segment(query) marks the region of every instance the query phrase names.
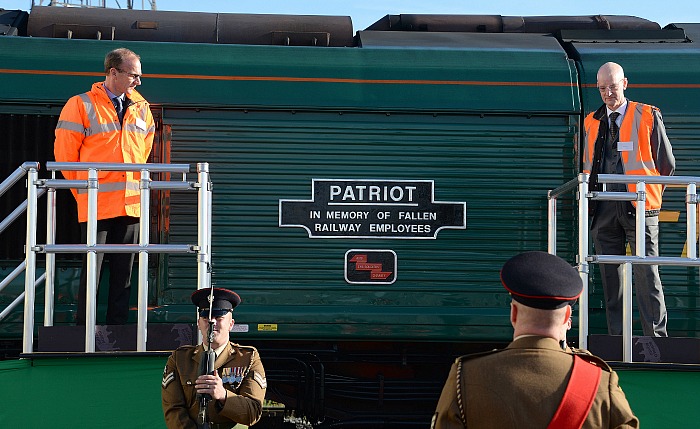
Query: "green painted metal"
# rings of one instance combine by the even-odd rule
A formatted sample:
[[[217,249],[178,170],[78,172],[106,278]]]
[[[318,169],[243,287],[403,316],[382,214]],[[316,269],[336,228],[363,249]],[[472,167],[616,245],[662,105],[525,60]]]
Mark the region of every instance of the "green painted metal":
[[[465,49],[389,49],[253,46],[46,39],[40,38],[0,38],[0,51],[13,79],[0,80],[0,102],[36,102],[39,93],[43,100],[59,103],[104,78],[102,60],[108,50],[124,45],[142,56],[144,77],[141,92],[153,104],[197,107],[214,106],[302,108],[367,109],[458,111],[502,111],[505,104],[514,111],[579,111],[575,65],[566,59],[563,49],[553,37],[525,34],[518,45],[505,49],[498,45],[500,35],[495,34],[492,49],[466,45]]]
[[[496,275],[503,262],[515,252],[546,249],[546,193],[576,175],[582,115],[601,103],[594,84],[597,67],[608,59],[622,63],[632,81],[628,96],[661,107],[678,160],[679,174],[699,176],[696,146],[699,139],[700,57],[693,44],[575,43],[565,49],[553,36],[484,34],[462,47],[422,49],[415,47],[316,48],[71,40],[0,37],[0,52],[6,65],[0,72],[0,113],[56,116],[65,100],[103,78],[101,58],[110,49],[125,45],[142,55],[145,77],[141,92],[149,99],[160,122],[156,159],[163,162],[209,162],[214,185],[213,276],[214,284],[239,291],[245,303],[236,311],[236,324],[249,330],[233,333],[237,341],[271,346],[270,361],[287,353],[283,345],[321,343],[303,352],[323,358],[341,342],[352,342],[367,353],[339,355],[342,365],[328,365],[329,401],[338,378],[344,380],[365,364],[371,377],[374,364],[394,359],[434,383],[441,369],[430,355],[430,370],[421,371],[422,344],[467,346],[482,342],[509,340],[508,300]],[[118,354],[0,362],[1,386],[41,386],[47,392],[60,392],[37,414],[26,390],[0,389],[1,421],[8,426],[43,426],[49,414],[53,428],[87,423],[110,427],[163,427],[157,387],[165,355],[128,357]],[[314,178],[409,180],[434,180],[436,201],[467,201],[467,230],[442,230],[434,240],[359,239],[310,239],[302,228],[279,228],[279,199],[309,199]],[[700,372],[654,370],[634,366],[620,370],[622,386],[645,427],[680,427],[699,420],[692,392]],[[189,296],[197,283],[194,257],[162,256],[152,274],[149,323],[193,322]],[[698,336],[697,269],[663,268],[672,336]],[[347,284],[343,270],[345,251],[357,249],[391,249],[398,255],[398,280],[390,285]],[[194,197],[172,193],[159,213],[163,242],[195,243]],[[575,221],[571,200],[560,201],[559,254],[573,262]],[[662,253],[678,254],[683,249],[684,215],[662,226]],[[591,298],[591,333],[603,333],[605,323],[601,289],[594,281]],[[70,323],[72,291],[57,304],[58,323]],[[0,338],[21,330],[21,312],[17,311],[0,328]],[[683,194],[669,189],[664,209],[683,211]],[[75,266],[60,273],[59,290],[75,289]],[[358,377],[351,388],[357,393],[367,380]],[[382,344],[402,349],[385,351]]]
[[[160,397],[160,380],[166,359],[165,355],[122,356],[118,354],[112,356],[74,356],[0,361],[0,400],[4,406],[0,410],[0,419],[5,427],[27,427],[32,428],[49,427],[57,429],[98,425],[102,428],[164,428]],[[692,427],[700,418],[700,410],[697,406],[696,390],[700,380],[700,372],[689,367],[685,370],[618,369],[620,382],[633,410],[644,427],[663,428]],[[41,412],[37,412],[37,405],[32,395],[32,389],[39,389],[43,392],[52,392],[50,400],[41,400]]]
[[[508,295],[504,293],[497,274],[502,262],[518,251],[546,248],[546,192],[574,175],[573,149],[577,118],[566,115],[449,115],[316,112],[200,111],[197,115],[183,111],[165,111],[163,121],[169,130],[171,162],[194,159],[209,162],[214,189],[213,228],[213,283],[237,290],[245,302],[237,311],[237,323],[251,325],[246,336],[269,338],[427,338],[444,340],[509,338]],[[435,201],[467,201],[467,230],[442,230],[434,240],[348,239],[310,239],[303,228],[278,228],[278,200],[283,199],[310,199],[313,178],[435,180]],[[398,254],[398,279],[393,285],[349,285],[344,278],[344,254],[348,249],[392,249]],[[184,257],[170,256],[167,282],[160,305],[182,304],[186,310],[196,274],[192,265],[187,266]],[[171,194],[169,241],[185,243],[194,239],[193,200]],[[278,324],[277,332],[257,331],[257,324]],[[171,306],[162,309],[171,317],[176,310]]]
[[[697,387],[700,382],[700,371],[633,369],[617,369],[620,380],[620,384],[633,410],[640,420],[640,426],[650,428],[671,428],[692,427],[700,418],[700,410],[697,406]]]
[[[494,275],[504,259],[516,250],[541,248],[545,242],[544,197],[546,190],[573,173],[574,121],[571,116],[579,112],[575,69],[554,37],[526,35],[505,50],[503,35],[480,35],[473,45],[458,49],[333,49],[131,42],[124,44],[142,55],[145,77],[142,92],[161,112],[171,146],[164,148],[170,162],[211,161],[212,177],[216,187],[214,281],[242,291],[248,305],[240,308],[239,323],[280,323],[279,337],[335,338],[345,336],[361,338],[375,336],[469,338],[508,337],[508,323],[489,321],[507,311],[507,301]],[[442,231],[437,240],[403,241],[309,240],[303,232],[277,228],[277,201],[281,198],[308,198],[313,177],[435,179],[436,199],[469,202],[468,231]],[[108,42],[8,38],[0,40],[0,46],[13,68],[13,80],[0,88],[4,102],[28,102],[28,93],[16,90],[30,83],[44,101],[61,102],[99,78],[101,65],[95,60],[117,44]],[[358,247],[398,249],[401,280],[388,288],[348,286],[341,277],[344,251]],[[169,276],[158,287],[160,307],[152,313],[155,320],[189,319],[188,296],[195,282],[189,262],[171,257]],[[194,226],[192,215],[178,214],[179,196],[174,196],[169,241],[194,242],[193,236],[178,237],[180,225]],[[532,156],[542,162],[543,177],[537,184],[525,183],[516,168],[504,173],[502,165],[527,166]],[[528,232],[519,228],[521,210],[536,227]],[[197,113],[179,110],[187,105],[205,109]],[[409,326],[392,325],[389,313]],[[284,110],[277,114],[255,111],[260,108]],[[206,106],[248,109],[215,111]],[[499,196],[503,188],[514,193]],[[531,144],[533,153],[520,147]],[[179,310],[168,304],[185,304]],[[246,311],[256,316],[246,321]],[[395,111],[416,113],[403,116]],[[516,210],[504,210],[511,203]],[[276,335],[265,331],[255,335]]]
[[[698,48],[688,43],[574,43],[565,50],[554,37],[542,35],[473,34],[473,44],[450,49],[405,47],[319,48],[72,40],[0,37],[0,50],[7,64],[0,82],[0,111],[54,116],[64,100],[102,78],[101,59],[106,50],[125,44],[142,55],[145,75],[142,90],[163,122],[163,142],[158,149],[159,160],[177,162],[210,161],[215,185],[214,281],[247,295],[238,318],[253,329],[244,335],[263,338],[426,337],[449,340],[508,338],[510,329],[501,317],[507,312],[507,299],[494,276],[503,261],[515,251],[546,248],[545,192],[575,177],[581,115],[601,103],[594,87],[596,67],[611,58],[623,64],[632,80],[628,96],[661,106],[676,151],[680,174],[699,175],[695,144],[698,139]],[[310,240],[301,229],[278,228],[277,201],[282,198],[309,199],[312,178],[435,179],[436,199],[468,202],[468,229],[442,231],[436,240]],[[188,295],[194,286],[194,264],[174,256],[158,266],[150,303],[159,306],[148,316],[156,321],[189,321]],[[673,336],[698,336],[698,274],[696,269],[662,268],[670,314],[669,330]],[[399,254],[399,280],[392,286],[347,285],[341,275],[344,251],[357,248],[392,249]],[[682,212],[677,222],[662,224],[662,253],[676,255],[683,251],[683,194],[669,189],[664,209]],[[163,231],[163,240],[194,242],[191,198],[188,203],[173,195],[171,230]],[[573,262],[573,212],[565,202],[561,213],[560,254]],[[594,281],[591,298],[591,333],[602,333],[605,325],[601,288]],[[257,324],[279,324],[278,331],[256,331]],[[400,326],[386,325],[391,319],[409,322]]]
[[[5,427],[30,427],[75,428],[95,425],[104,428],[165,428],[160,401],[160,381],[167,356],[156,357],[150,356],[122,358],[116,357],[103,357],[67,358],[0,361],[0,375],[3,387],[0,391],[0,399],[7,404],[0,412],[0,419]],[[50,393],[50,400],[41,401],[41,412],[37,412],[32,396],[33,388]]]

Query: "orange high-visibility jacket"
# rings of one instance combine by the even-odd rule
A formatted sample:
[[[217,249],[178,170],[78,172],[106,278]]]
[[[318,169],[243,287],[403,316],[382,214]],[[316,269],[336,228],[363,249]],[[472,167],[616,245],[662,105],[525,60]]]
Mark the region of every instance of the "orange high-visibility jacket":
[[[103,81],[93,84],[91,91],[70,98],[62,110],[55,132],[54,156],[57,162],[145,163],[151,151],[155,132],[155,126],[148,102],[135,90],[129,95],[130,103],[125,109],[123,124],[120,124],[115,108],[107,93]],[[98,193],[98,220],[123,216],[140,216],[140,193],[139,188],[140,172],[98,171],[99,186]],[[79,223],[87,221],[87,189],[72,189],[73,194],[77,202]],[[71,180],[86,180],[88,176],[87,171],[63,171],[64,178]]]
[[[671,145],[667,137],[659,109],[653,106],[628,100],[628,105],[619,130],[619,142],[633,142],[633,150],[620,152],[625,174],[630,175],[671,176],[675,169],[675,159],[672,153]],[[591,113],[585,118],[584,127],[583,169],[585,173],[601,173],[597,169],[601,159],[607,131],[607,112],[604,105],[596,111]],[[663,186],[659,184],[646,184],[646,198],[645,211],[656,211],[660,209],[662,201]],[[628,192],[636,192],[636,183],[627,184]],[[601,120],[605,122],[601,128]]]

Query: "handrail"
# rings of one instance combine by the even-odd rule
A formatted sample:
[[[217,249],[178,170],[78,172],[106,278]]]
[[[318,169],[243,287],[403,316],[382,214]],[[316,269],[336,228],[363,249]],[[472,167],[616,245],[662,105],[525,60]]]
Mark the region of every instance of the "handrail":
[[[130,164],[122,163],[79,162],[47,162],[46,167],[48,171],[84,171],[92,169],[103,171],[123,171],[138,172],[144,170],[151,172],[159,172],[186,173],[191,172],[191,166],[188,164],[142,164],[134,163]]]
[[[587,349],[588,325],[588,313],[589,263],[608,264],[622,264],[623,302],[623,362],[632,362],[632,264],[647,265],[700,266],[700,260],[697,256],[697,205],[698,201],[696,184],[700,181],[700,177],[688,176],[657,176],[602,174],[598,175],[598,180],[603,186],[603,191],[588,192],[590,176],[582,172],[576,178],[548,192],[548,252],[556,255],[557,219],[557,198],[575,189],[578,206],[578,235],[579,247],[577,257],[578,269],[584,285],[579,307],[579,347]],[[686,257],[654,257],[646,256],[645,247],[645,205],[646,195],[645,190],[647,184],[677,185],[686,187],[686,205],[687,219],[686,234],[687,250]],[[593,200],[624,201],[636,201],[636,246],[634,255],[588,255],[590,231],[588,224],[588,199]],[[606,185],[612,183],[621,184],[636,183],[636,192],[616,192],[606,191]]]
[[[23,292],[0,313],[0,321],[4,319],[8,315],[10,314],[13,309],[23,301],[26,293],[24,290]],[[46,273],[44,273],[34,282],[34,287],[38,286],[41,282],[45,281],[46,277]]]
[[[1,233],[27,210],[27,200],[25,200],[19,205],[9,214],[6,217],[0,224],[0,233]],[[45,194],[46,190],[42,189],[37,193],[37,198],[39,198]]]
[[[0,185],[0,197],[2,195],[30,172],[36,172],[40,167],[39,162],[25,162],[12,172]],[[9,214],[0,223],[0,234],[24,213],[28,207],[28,199],[21,203]],[[0,292],[7,286],[25,270],[26,264],[26,259],[0,282]],[[24,291],[0,312],[0,322],[18,305],[23,301],[26,293]],[[45,279],[45,274],[34,282],[34,288]],[[35,198],[40,198],[45,192],[38,192]]]
[[[36,253],[46,253],[46,273],[44,327],[53,325],[55,253],[87,253],[86,329],[85,352],[95,353],[95,338],[97,275],[96,262],[98,253],[139,253],[137,337],[137,351],[142,352],[147,350],[147,346],[148,253],[197,253],[198,271],[198,288],[207,288],[211,283],[211,256],[209,252],[211,245],[211,184],[209,180],[208,163],[197,163],[197,181],[187,182],[187,173],[191,171],[190,164],[145,164],[48,162],[46,166],[52,173],[52,179],[39,179],[36,170],[29,170],[28,177],[26,263],[24,302],[25,306],[24,319],[23,352],[27,354],[33,352],[34,294],[36,259]],[[140,193],[141,213],[139,226],[140,236],[139,245],[117,244],[96,245],[97,223],[98,171],[127,171],[140,172]],[[198,215],[199,229],[206,233],[198,235],[197,245],[173,244],[150,244],[150,194],[151,190],[198,191]],[[55,190],[68,188],[87,189],[88,199],[87,244],[83,245],[55,244],[56,195]],[[39,194],[47,191],[47,244],[36,244],[37,212],[37,199]],[[56,171],[86,171],[88,175],[88,180],[70,180],[56,179]],[[182,173],[180,181],[151,181],[150,172],[165,173]]]
[[[0,196],[1,196],[18,181],[25,176],[27,172],[31,169],[39,170],[40,164],[37,162],[25,162],[20,166],[4,180],[0,185]]]

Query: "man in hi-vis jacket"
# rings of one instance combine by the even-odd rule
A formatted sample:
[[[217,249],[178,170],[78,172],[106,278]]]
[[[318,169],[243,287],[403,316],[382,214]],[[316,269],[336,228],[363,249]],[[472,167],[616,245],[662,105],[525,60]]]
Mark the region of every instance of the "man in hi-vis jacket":
[[[90,91],[71,97],[62,109],[55,132],[54,154],[56,162],[146,163],[151,151],[155,130],[154,120],[148,103],[135,89],[141,82],[141,64],[139,56],[124,47],[107,53],[104,63],[105,80],[93,84]],[[98,175],[97,244],[138,244],[140,207],[139,172],[99,171]],[[130,284],[134,253],[109,253],[110,273],[108,304],[106,323],[111,325],[126,324],[129,312]],[[76,201],[83,244],[87,242],[87,189],[72,189]],[[86,324],[86,258],[84,258],[78,299],[77,324]],[[63,171],[64,177],[69,180],[88,180],[88,171]],[[97,253],[97,276],[99,285],[100,272],[104,253]]]
[[[609,62],[601,66],[597,74],[597,84],[604,105],[587,116],[584,123],[583,171],[590,174],[590,190],[603,190],[597,179],[598,174],[615,174],[661,176],[674,175],[675,161],[659,109],[653,106],[629,100],[623,95],[628,83],[621,65]],[[590,201],[591,231],[596,253],[600,255],[625,255],[627,242],[633,251],[636,247],[635,222],[635,202],[621,201]],[[638,306],[644,334],[648,336],[667,336],[667,316],[662,284],[659,275],[658,266],[635,264],[633,268]],[[621,265],[599,264],[606,303],[608,331],[610,335],[622,335],[622,304]],[[646,183],[645,220],[645,246],[646,256],[659,256],[659,215],[664,187],[659,184]],[[636,182],[628,184],[606,184],[607,191],[636,192]]]

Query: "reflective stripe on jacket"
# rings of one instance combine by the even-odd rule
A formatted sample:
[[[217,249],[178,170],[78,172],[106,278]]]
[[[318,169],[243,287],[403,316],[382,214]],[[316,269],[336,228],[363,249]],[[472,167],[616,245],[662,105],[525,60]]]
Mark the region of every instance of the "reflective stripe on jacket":
[[[70,98],[62,110],[55,132],[54,156],[57,162],[146,163],[150,154],[155,132],[155,126],[148,102],[135,90],[129,96],[130,104],[125,107],[124,122],[120,125],[115,108],[106,91],[103,82],[94,83],[90,91]],[[140,193],[139,188],[140,172],[107,171],[99,171],[98,176],[99,181],[98,198],[98,220],[122,216],[140,216]],[[87,221],[87,190],[73,190],[73,194],[77,202],[79,223]],[[64,178],[71,180],[87,180],[87,171],[63,171]]]
[[[628,105],[619,130],[619,142],[632,142],[633,146],[631,151],[620,151],[624,171],[626,175],[646,175],[651,176],[672,175],[675,169],[675,161],[665,131],[658,108],[653,106],[628,100]],[[584,120],[584,130],[583,171],[594,177],[601,172],[595,167],[600,163],[607,132],[607,116],[605,106],[595,112],[590,113]],[[646,198],[645,211],[656,211],[660,209],[662,202],[663,185],[658,184],[650,184],[646,183]],[[627,184],[628,192],[636,192],[636,183]],[[637,202],[632,202],[635,207]]]

